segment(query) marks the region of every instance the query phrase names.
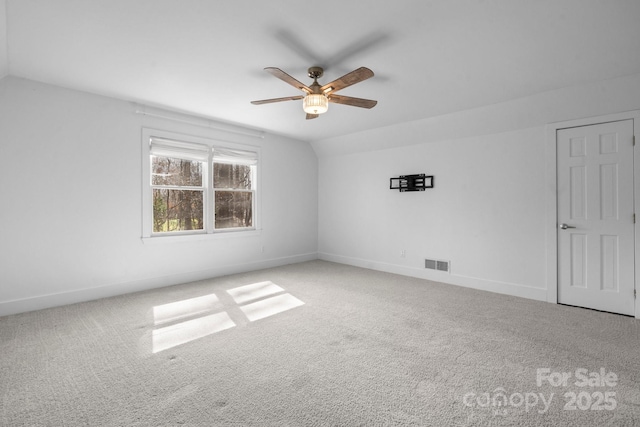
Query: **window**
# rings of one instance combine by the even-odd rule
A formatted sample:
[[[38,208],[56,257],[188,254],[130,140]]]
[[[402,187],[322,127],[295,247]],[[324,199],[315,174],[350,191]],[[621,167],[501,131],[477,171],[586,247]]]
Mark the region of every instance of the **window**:
[[[143,170],[145,185],[143,189],[145,195],[143,224],[144,228],[143,237],[186,234],[206,234],[224,231],[243,231],[256,229],[258,150],[254,147],[243,147],[233,144],[219,145],[212,141],[174,135],[170,138],[162,136],[154,136],[146,129],[143,141],[146,154]]]
[[[250,152],[218,148],[213,150],[213,178],[215,213],[215,229],[253,227],[253,210],[255,171],[255,163],[257,159]]]
[[[150,179],[152,191],[152,215],[153,233],[199,230],[204,230],[204,213],[207,165],[209,156],[208,147],[183,144],[173,141],[151,138],[150,143],[150,159],[151,167]]]

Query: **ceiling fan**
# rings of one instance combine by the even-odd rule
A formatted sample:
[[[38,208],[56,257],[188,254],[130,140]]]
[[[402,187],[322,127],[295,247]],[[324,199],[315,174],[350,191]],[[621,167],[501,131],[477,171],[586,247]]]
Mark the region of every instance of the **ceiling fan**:
[[[340,104],[353,106],[370,109],[376,105],[377,101],[373,100],[337,95],[335,92],[370,78],[375,74],[369,69],[365,67],[361,67],[333,81],[322,86],[316,80],[323,76],[324,71],[322,67],[315,66],[308,69],[308,76],[314,80],[310,86],[307,86],[288,74],[278,68],[272,67],[267,67],[264,70],[294,87],[304,92],[305,95],[294,96],[253,101],[251,103],[255,105],[294,100],[303,100],[303,109],[306,113],[306,119],[312,119],[316,118],[321,114],[327,111],[329,102]]]

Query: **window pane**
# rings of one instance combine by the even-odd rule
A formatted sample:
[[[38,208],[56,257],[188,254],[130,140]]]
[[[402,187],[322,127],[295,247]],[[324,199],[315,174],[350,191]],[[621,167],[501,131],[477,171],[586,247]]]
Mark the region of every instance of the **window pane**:
[[[183,190],[153,189],[153,232],[165,232],[195,230],[203,230],[203,191],[193,190]]]
[[[252,198],[253,194],[250,192],[215,191],[215,228],[218,229],[244,227],[253,227],[252,208]]]
[[[221,163],[214,163],[214,175],[213,180],[215,188],[238,189],[252,190],[252,186],[251,177],[252,167],[248,165]]]
[[[152,185],[198,186],[202,186],[202,162],[198,161],[181,159],[168,157],[155,156],[151,156]]]

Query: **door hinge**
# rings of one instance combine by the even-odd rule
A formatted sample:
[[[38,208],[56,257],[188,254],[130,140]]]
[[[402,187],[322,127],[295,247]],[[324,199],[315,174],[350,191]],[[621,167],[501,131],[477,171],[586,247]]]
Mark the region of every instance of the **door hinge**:
[[[633,217],[633,222],[635,225],[636,221],[636,215],[634,212]]]
[[[633,136],[633,146],[637,145],[636,144],[636,139],[634,134]]]

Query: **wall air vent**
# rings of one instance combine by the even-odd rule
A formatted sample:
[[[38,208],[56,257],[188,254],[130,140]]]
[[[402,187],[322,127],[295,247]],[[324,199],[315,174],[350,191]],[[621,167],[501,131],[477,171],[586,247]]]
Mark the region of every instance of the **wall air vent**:
[[[449,261],[445,261],[433,259],[425,259],[425,268],[439,271],[448,272],[450,271],[450,265]]]

